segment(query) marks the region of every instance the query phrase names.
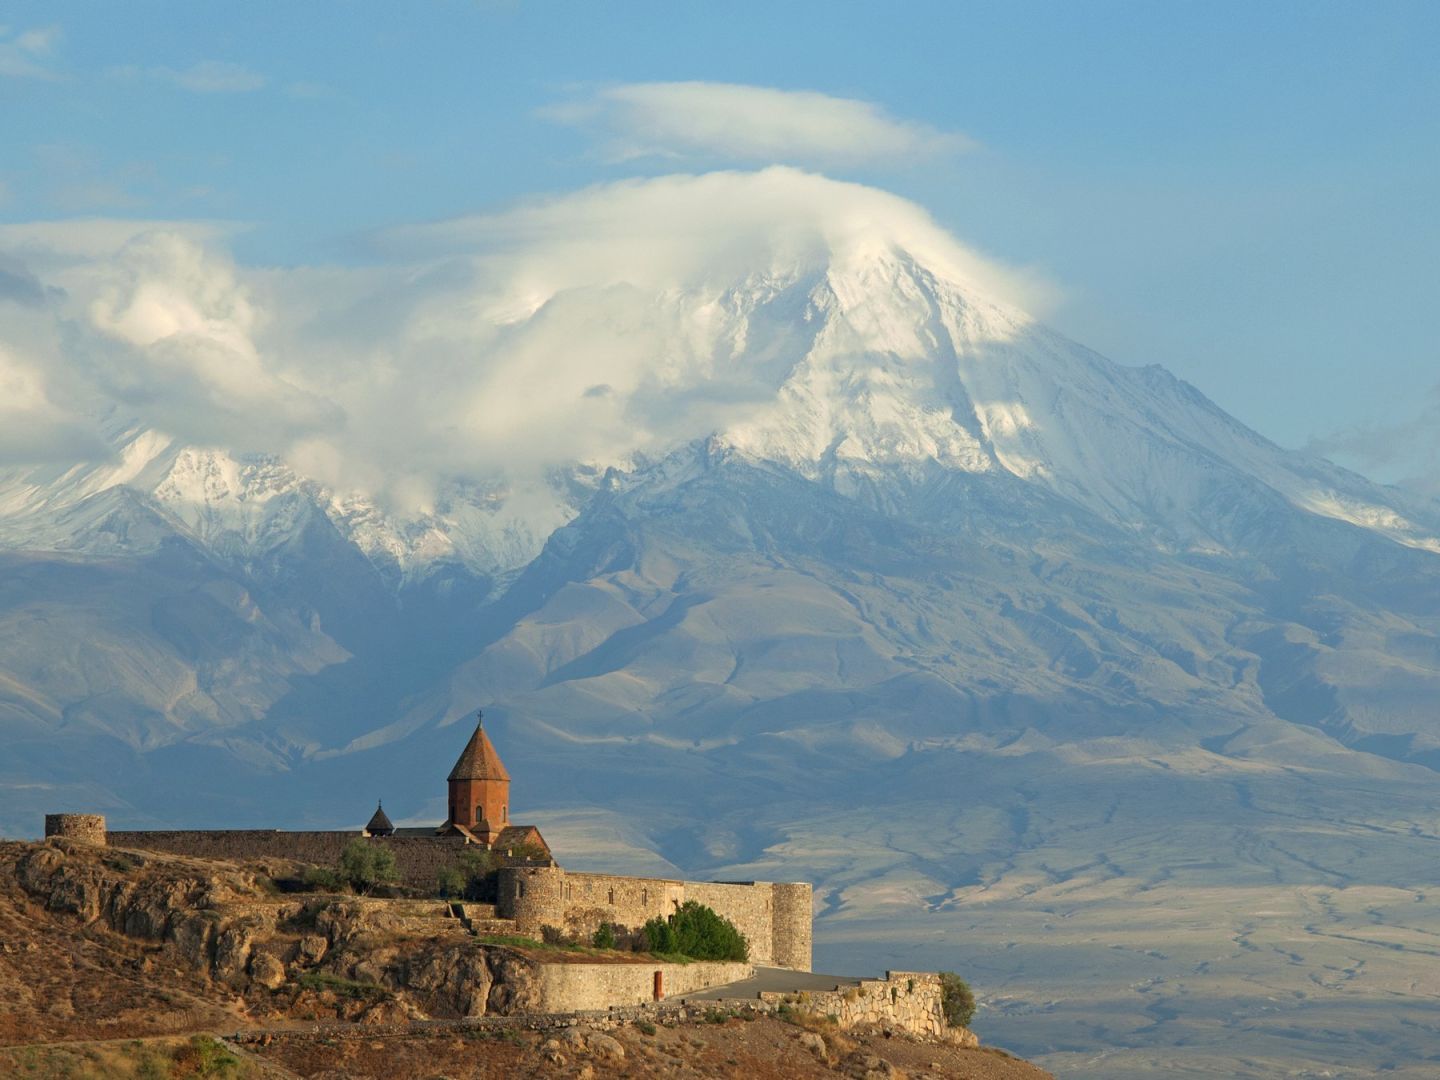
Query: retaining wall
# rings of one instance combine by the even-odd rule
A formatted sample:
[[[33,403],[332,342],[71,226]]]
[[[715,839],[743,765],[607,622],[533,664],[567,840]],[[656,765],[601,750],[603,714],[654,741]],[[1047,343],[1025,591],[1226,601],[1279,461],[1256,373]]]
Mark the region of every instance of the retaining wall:
[[[947,1026],[941,1003],[941,983],[937,973],[887,971],[885,979],[864,979],[859,985],[832,991],[809,991],[789,994],[762,992],[759,999],[775,1007],[784,1006],[833,1018],[839,1027],[847,1028],[865,1025],[892,1026],[926,1038],[949,1038],[963,1043],[974,1037],[967,1032],[962,1036]]]
[[[578,964],[568,963],[539,964],[534,970],[540,989],[543,1010],[547,1012],[575,1012],[643,1004],[654,1001],[656,978],[658,972],[665,999],[750,978],[754,970],[751,964],[696,962],[689,964],[655,963]]]

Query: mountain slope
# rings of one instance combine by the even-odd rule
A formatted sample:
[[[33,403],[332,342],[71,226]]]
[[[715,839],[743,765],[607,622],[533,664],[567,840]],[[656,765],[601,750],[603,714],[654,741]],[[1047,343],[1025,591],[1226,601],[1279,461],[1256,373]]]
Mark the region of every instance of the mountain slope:
[[[393,321],[424,326],[414,396],[435,415],[405,431],[440,468],[408,501],[381,477],[371,489],[306,476],[304,457],[189,444],[142,423],[106,419],[113,460],[0,473],[0,732],[0,830],[33,835],[45,809],[95,808],[126,824],[356,824],[381,794],[394,814],[438,821],[459,718],[483,704],[528,810],[567,863],[729,876],[814,877],[822,898],[817,943],[842,968],[924,943],[908,964],[982,970],[1007,1043],[1065,1057],[1068,1075],[1207,1075],[1265,1075],[1241,1058],[1357,1062],[1362,1048],[1342,1034],[1383,1003],[1398,1063],[1422,1060],[1434,933],[1435,797],[1440,743],[1440,506],[1272,444],[1160,369],[1117,366],[1031,320],[923,215],[889,196],[784,170],[646,182],[583,196],[619,208],[664,209],[649,233],[577,235],[564,203],[535,211],[530,226],[560,246],[543,259],[452,252],[441,287]],[[1186,1015],[1258,996],[1287,1001],[1282,1021],[1228,1020],[1199,1031]],[[738,239],[703,229],[708,201],[740,192],[755,224]],[[436,433],[461,422],[493,461],[439,453]],[[445,400],[423,397],[424,365],[439,356]],[[368,322],[364,349],[402,349]],[[1124,1045],[1133,1073],[1097,1049]]]

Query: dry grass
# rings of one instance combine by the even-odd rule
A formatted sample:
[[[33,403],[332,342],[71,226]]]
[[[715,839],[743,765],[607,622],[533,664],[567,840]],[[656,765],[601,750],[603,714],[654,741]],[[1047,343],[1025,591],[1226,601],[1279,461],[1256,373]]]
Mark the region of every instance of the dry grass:
[[[122,1040],[103,1042],[0,1048],[0,1076],[22,1080],[187,1080],[207,1078],[218,1080],[262,1080],[265,1074],[260,1067],[235,1055],[224,1045],[206,1035],[182,1039]]]

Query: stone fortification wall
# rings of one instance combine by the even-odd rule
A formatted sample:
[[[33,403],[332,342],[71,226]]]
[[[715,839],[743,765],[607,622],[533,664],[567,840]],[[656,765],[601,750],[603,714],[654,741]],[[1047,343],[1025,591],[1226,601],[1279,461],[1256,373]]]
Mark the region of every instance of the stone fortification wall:
[[[655,1001],[657,977],[664,999],[750,978],[755,970],[751,964],[696,962],[689,964],[652,963],[642,964],[542,964],[534,969],[542,1010],[548,1012],[573,1012],[643,1004]]]
[[[106,845],[106,819],[101,815],[72,813],[46,814],[44,825],[44,834],[46,838],[57,836],[64,837],[86,843]]]
[[[323,866],[334,866],[347,844],[364,834],[354,831],[206,830],[150,830],[142,831],[111,831],[108,835],[110,845],[211,859],[239,860],[266,857],[286,858]],[[468,843],[463,837],[429,837],[393,836],[368,838],[365,842],[383,846],[394,854],[402,882],[415,888],[433,889],[440,869],[455,865]]]
[[[840,1029],[868,1025],[898,1028],[922,1037],[955,1041],[965,1045],[978,1045],[978,1039],[965,1029],[955,1029],[947,1027],[941,1003],[941,983],[937,973],[888,971],[884,980],[872,979],[861,980],[860,985],[829,991],[811,991],[787,994],[763,992],[759,996],[761,1001],[776,1008],[783,1005],[795,1010],[833,1017]]]
[[[559,867],[503,868],[500,873],[497,915],[514,919],[521,933],[538,934],[544,926],[553,926],[585,939],[605,922],[636,930],[652,918],[668,916],[687,900],[697,900],[733,922],[748,940],[751,963],[811,970],[811,887],[805,883],[708,883],[567,872]]]
[[[812,964],[813,936],[813,909],[812,886],[808,883],[775,883],[772,887],[773,896],[772,959],[776,966],[809,972]]]
[[[732,884],[685,882],[685,899],[694,900],[711,908],[735,924],[750,945],[750,957],[754,963],[769,966],[778,966],[774,954],[773,917],[774,913],[773,886],[769,883]],[[809,968],[807,956],[805,970]]]

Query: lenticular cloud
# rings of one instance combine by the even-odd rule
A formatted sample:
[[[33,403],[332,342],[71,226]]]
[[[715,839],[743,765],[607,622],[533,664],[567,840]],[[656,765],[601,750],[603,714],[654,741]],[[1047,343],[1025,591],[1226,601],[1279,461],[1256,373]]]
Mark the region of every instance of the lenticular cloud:
[[[773,293],[899,252],[967,291],[1027,305],[1037,293],[1031,282],[967,251],[914,204],[880,190],[781,167],[621,182],[453,221],[391,230],[375,237],[376,264],[360,268],[256,269],[233,264],[217,229],[188,224],[96,222],[57,227],[11,227],[0,233],[0,248],[54,300],[7,324],[7,352],[45,370],[54,416],[85,416],[113,431],[152,427],[184,440],[280,456],[327,484],[423,503],[447,477],[539,476],[559,462],[619,463],[742,422],[756,405],[773,397],[788,365],[804,352],[804,310],[788,312],[795,326],[727,324],[737,293]]]

